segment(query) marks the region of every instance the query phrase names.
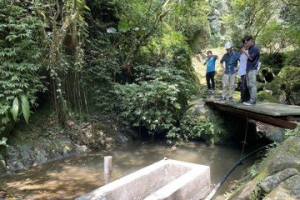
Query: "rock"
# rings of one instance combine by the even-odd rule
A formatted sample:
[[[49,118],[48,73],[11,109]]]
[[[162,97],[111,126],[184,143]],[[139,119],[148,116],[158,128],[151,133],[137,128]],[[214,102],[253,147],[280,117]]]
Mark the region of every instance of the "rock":
[[[114,139],[110,137],[108,137],[104,140],[108,143],[113,143],[114,141]]]
[[[259,172],[254,179],[247,182],[234,192],[228,200],[245,199],[260,199],[260,190],[270,193],[263,200],[289,200],[300,199],[300,183],[300,177],[299,173],[300,169],[300,137],[290,136],[292,137],[287,138],[283,143],[270,151],[268,156],[260,165]],[[262,183],[259,186],[258,183]]]
[[[267,195],[265,197],[263,200],[299,200],[300,198],[300,175],[298,174],[289,178],[283,182],[277,187],[273,190]]]
[[[36,157],[35,162],[40,163],[45,163],[47,161],[47,157],[46,154],[47,154],[45,150],[43,149],[42,149],[38,151]]]
[[[294,176],[294,175],[299,173],[296,169],[292,168],[287,168],[289,169],[286,169],[277,173],[267,177],[260,185],[260,189],[261,188],[263,192],[268,193],[276,187],[282,182],[289,178],[289,177]]]
[[[82,146],[77,146],[77,152],[82,153],[84,153],[88,151],[88,147],[85,145],[80,145]]]
[[[266,164],[268,175],[271,175],[277,172],[284,170],[288,168],[294,168],[300,171],[300,137],[295,137],[291,136],[281,145],[277,148],[275,150],[272,154],[272,156],[267,159],[267,163]]]
[[[63,151],[63,155],[66,156],[72,151],[72,148],[70,146],[66,145],[65,147],[64,145]]]
[[[267,131],[265,136],[266,136],[267,139],[273,142],[277,142],[281,143],[284,139],[283,133],[284,131],[284,129],[280,128],[272,127],[271,130]]]
[[[2,155],[0,153],[0,174],[5,173],[7,170],[6,164],[4,159]]]
[[[76,127],[76,125],[74,121],[68,120],[69,121],[65,121],[67,122],[65,123],[67,127],[71,129],[75,129]]]
[[[250,200],[251,198],[251,197],[255,191],[258,183],[256,180],[253,180],[249,182],[244,186],[233,195],[228,199],[230,200]]]
[[[291,92],[290,97],[290,99],[294,105],[300,105],[300,93],[298,92]]]

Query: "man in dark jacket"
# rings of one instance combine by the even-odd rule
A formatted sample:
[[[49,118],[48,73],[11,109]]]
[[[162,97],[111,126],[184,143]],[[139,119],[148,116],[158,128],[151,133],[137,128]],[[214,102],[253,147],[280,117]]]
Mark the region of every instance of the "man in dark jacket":
[[[256,81],[257,71],[259,66],[260,58],[260,49],[253,41],[253,40],[252,36],[246,36],[244,39],[246,48],[248,49],[248,53],[244,48],[243,52],[247,57],[247,65],[246,69],[247,85],[249,90],[250,96],[250,100],[246,102],[244,102],[244,104],[249,106],[254,105],[256,104],[257,92]]]

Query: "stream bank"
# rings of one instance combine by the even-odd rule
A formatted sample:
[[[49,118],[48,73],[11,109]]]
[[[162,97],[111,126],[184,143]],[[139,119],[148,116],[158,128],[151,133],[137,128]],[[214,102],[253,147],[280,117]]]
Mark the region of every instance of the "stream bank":
[[[107,150],[116,145],[121,145],[131,140],[131,139],[128,135],[121,133],[124,131],[123,127],[118,126],[116,121],[114,121],[111,117],[108,124],[107,118],[94,116],[89,122],[82,122],[74,117],[75,118],[67,120],[65,127],[60,126],[56,121],[53,115],[41,111],[37,113],[33,117],[32,121],[29,125],[19,124],[8,137],[8,141],[6,146],[0,149],[0,175],[13,172],[24,169],[28,169],[33,166],[40,164],[67,157],[75,154],[79,154],[91,151],[96,149]]]
[[[268,155],[260,162],[258,162],[250,168],[250,175],[242,180],[238,181],[235,185],[235,189],[230,193],[228,200],[255,200],[253,199],[272,200],[276,199],[295,200],[300,199],[300,148],[299,125],[296,131],[298,136],[291,136],[282,143],[275,148],[269,151]],[[225,197],[216,198],[219,200],[223,199]]]

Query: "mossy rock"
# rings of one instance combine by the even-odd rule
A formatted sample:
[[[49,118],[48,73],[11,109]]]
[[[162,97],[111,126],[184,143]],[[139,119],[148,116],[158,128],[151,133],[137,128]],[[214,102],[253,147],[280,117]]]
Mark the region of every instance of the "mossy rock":
[[[261,102],[277,103],[279,103],[279,100],[275,97],[273,96],[269,93],[265,91],[262,91],[258,92],[257,96],[257,100]]]
[[[300,184],[300,174],[293,176],[283,182],[271,192],[267,195],[265,196],[264,200],[282,199],[289,200],[295,200],[300,199],[300,192],[299,188]]]
[[[231,196],[228,200],[245,199],[259,199],[261,192],[260,188],[257,185],[265,180],[269,176],[274,174],[280,171],[290,168],[294,168],[300,171],[300,137],[291,136],[287,139],[279,146],[275,149],[271,150],[267,158],[261,163],[260,167],[259,172],[254,178],[254,179],[246,183],[236,190]],[[286,193],[290,195],[294,190],[289,187],[282,187],[288,192]],[[290,178],[286,180],[292,181],[293,179],[289,180]],[[269,193],[272,194],[273,190]],[[294,176],[299,176],[298,174]],[[284,183],[282,182],[280,185]],[[295,198],[291,198],[292,200]],[[291,182],[286,182],[289,183]],[[289,184],[292,185],[294,184]],[[281,198],[276,198],[279,199]]]

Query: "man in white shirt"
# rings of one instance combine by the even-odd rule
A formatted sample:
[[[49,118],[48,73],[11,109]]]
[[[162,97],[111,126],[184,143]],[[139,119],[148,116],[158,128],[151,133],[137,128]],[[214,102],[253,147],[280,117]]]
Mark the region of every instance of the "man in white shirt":
[[[238,45],[240,52],[240,66],[238,72],[238,74],[241,78],[240,90],[241,92],[241,98],[239,102],[241,103],[246,102],[249,100],[250,96],[249,91],[247,86],[246,73],[247,61],[247,57],[243,52],[245,49],[244,43],[242,43]]]

